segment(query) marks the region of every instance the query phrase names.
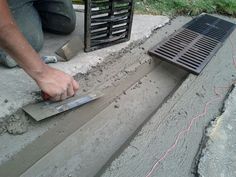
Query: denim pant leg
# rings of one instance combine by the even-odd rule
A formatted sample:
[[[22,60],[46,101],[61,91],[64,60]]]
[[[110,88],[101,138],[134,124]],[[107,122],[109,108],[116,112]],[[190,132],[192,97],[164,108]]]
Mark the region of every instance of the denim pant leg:
[[[33,5],[34,0],[8,0],[8,2],[12,15],[16,22],[20,30],[28,41],[36,51],[38,51],[42,48],[43,44],[43,34],[41,21],[39,15],[37,11]],[[6,53],[4,52],[0,49],[0,58],[6,56]]]
[[[34,4],[35,7],[38,11],[42,21],[43,29],[49,32],[60,34],[68,34],[74,31],[76,23],[76,15],[72,5],[72,1],[70,0],[36,0]]]

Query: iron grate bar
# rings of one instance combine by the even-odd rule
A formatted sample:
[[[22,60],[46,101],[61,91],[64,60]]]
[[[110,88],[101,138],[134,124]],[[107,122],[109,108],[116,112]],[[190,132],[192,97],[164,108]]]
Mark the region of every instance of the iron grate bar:
[[[163,60],[171,63],[181,67],[195,74],[200,74],[203,69],[221,47],[222,47],[223,43],[232,32],[235,28],[235,24],[226,21],[206,14],[207,15],[202,15],[194,19],[185,25],[183,27],[155,46],[153,49],[149,50],[149,54],[153,56],[158,57]]]
[[[221,42],[224,42],[234,29],[235,28],[235,24],[232,23],[221,19],[216,17],[215,17],[205,14],[206,15],[202,15],[196,18],[185,25],[184,28],[186,28],[198,33],[209,37]]]
[[[134,5],[134,0],[86,0],[85,3],[85,51],[87,52],[106,47],[130,40],[133,17]]]

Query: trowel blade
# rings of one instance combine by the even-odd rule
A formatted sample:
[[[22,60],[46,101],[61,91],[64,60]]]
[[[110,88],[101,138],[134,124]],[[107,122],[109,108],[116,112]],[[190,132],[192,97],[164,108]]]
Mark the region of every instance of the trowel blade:
[[[101,92],[95,92],[82,96],[77,95],[73,97],[66,100],[60,102],[56,102],[46,101],[38,103],[30,104],[26,106],[23,107],[23,110],[33,118],[37,121],[39,121],[50,117],[61,113],[80,106],[90,102],[99,98],[103,95]]]
[[[75,37],[66,43],[60,48],[55,52],[55,53],[61,57],[65,60],[68,61],[78,54],[78,52],[83,51],[83,46],[84,46],[82,41],[79,36]]]

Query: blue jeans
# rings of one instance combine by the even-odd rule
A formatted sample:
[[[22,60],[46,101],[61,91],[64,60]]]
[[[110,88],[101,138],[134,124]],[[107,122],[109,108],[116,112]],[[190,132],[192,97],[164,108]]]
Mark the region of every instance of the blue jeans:
[[[38,51],[42,48],[43,44],[43,30],[54,33],[59,34],[69,34],[74,30],[76,21],[76,16],[72,6],[72,0],[8,0],[8,3],[13,16],[19,28],[25,37],[35,50]],[[0,51],[0,58],[6,56],[6,52]]]

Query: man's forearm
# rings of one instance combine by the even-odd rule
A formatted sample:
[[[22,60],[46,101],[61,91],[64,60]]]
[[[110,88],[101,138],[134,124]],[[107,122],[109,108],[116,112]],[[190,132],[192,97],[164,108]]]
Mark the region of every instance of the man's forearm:
[[[0,3],[0,47],[4,49],[11,57],[15,59],[18,64],[33,78],[35,79],[42,72],[45,65],[41,60],[39,56],[36,52],[31,46],[20,31],[17,26],[12,17],[6,1],[7,0],[1,0]]]
[[[38,74],[43,71],[44,64],[40,59],[40,57],[30,45],[19,31],[15,25],[13,24],[12,26],[8,26],[4,27],[0,30],[0,45],[7,53],[11,55],[11,57],[15,59],[18,64],[32,77],[35,78],[37,74]]]
[[[34,50],[25,38],[18,28],[12,17],[6,0],[0,0],[0,47],[2,48],[15,59],[18,64],[34,79],[42,91],[46,92],[50,96],[52,101],[56,101],[63,100],[74,95],[79,87],[78,83],[69,75],[59,70],[50,67],[43,63],[36,51]]]

